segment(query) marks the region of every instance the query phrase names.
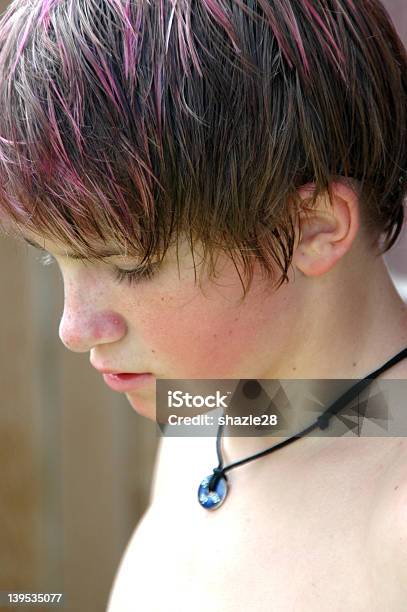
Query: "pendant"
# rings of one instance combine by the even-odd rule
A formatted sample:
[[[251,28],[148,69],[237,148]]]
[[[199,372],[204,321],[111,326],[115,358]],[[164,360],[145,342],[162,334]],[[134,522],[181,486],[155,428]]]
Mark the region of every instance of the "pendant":
[[[214,473],[204,478],[200,484],[198,491],[198,500],[202,507],[209,510],[218,509],[226,497],[228,491],[227,480],[224,475],[220,476],[219,473],[216,477],[217,481],[213,491],[209,491],[209,484],[216,472],[214,469]]]

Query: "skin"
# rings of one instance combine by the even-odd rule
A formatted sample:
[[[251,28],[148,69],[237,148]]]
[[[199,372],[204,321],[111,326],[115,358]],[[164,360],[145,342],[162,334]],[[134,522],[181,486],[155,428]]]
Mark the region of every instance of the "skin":
[[[197,593],[185,591],[185,585],[210,584],[221,610],[266,609],[272,599],[277,609],[315,610],[321,599],[334,610],[339,592],[347,610],[382,610],[390,603],[393,610],[404,610],[405,556],[406,444],[403,438],[357,438],[308,436],[262,459],[233,470],[233,494],[220,512],[205,513],[196,501],[197,482],[217,464],[213,439],[161,437],[149,510],[130,540],[117,575],[108,611],[134,609],[134,600],[155,611],[173,601],[179,610],[190,609]],[[64,281],[65,298],[59,333],[64,346],[76,352],[89,352],[92,365],[126,372],[143,371],[165,378],[243,378],[300,379],[303,390],[312,392],[315,378],[363,378],[407,345],[407,308],[396,291],[382,258],[373,252],[362,229],[358,199],[352,188],[339,180],[332,184],[332,206],[321,196],[313,213],[302,216],[289,282],[276,291],[257,268],[251,290],[243,302],[238,274],[227,257],[220,257],[216,284],[202,274],[201,287],[195,284],[192,258],[184,242],[180,255],[180,275],[172,252],[157,276],[132,287],[116,283],[111,266],[131,267],[132,262],[114,258],[105,263],[86,265],[66,258],[62,245],[42,243],[57,259]],[[278,443],[281,438],[224,436],[223,457],[226,464]],[[148,419],[155,417],[155,385],[126,394],[133,408]],[[174,474],[182,474],[184,495],[182,504],[167,504],[173,495]],[[216,566],[210,548],[196,547],[196,533],[202,541],[221,542]],[[406,359],[380,378],[407,378]],[[165,577],[172,591],[156,590],[156,576]],[[294,430],[309,424],[305,411],[302,422],[290,423]],[[299,190],[305,202],[313,185]],[[257,601],[250,585],[261,585]],[[348,589],[350,579],[356,580],[357,589]],[[236,589],[246,575],[248,584]],[[291,552],[298,568],[294,573]],[[242,557],[245,571],[240,574]]]
[[[150,505],[130,539],[116,575],[108,607],[109,612],[168,609],[207,609],[206,593],[225,612],[245,609],[308,612],[321,609],[374,612],[406,609],[406,520],[407,481],[406,477],[407,447],[405,437],[304,437],[267,456],[230,471],[228,499],[219,511],[207,512],[197,504],[197,483],[218,464],[214,440],[208,437],[163,437],[160,442]],[[362,231],[357,197],[350,188],[337,181],[333,186],[332,209],[322,197],[314,214],[301,218],[302,234],[293,257],[292,282],[277,291],[263,292],[261,300],[252,295],[251,307],[259,309],[252,333],[260,326],[256,349],[247,355],[246,364],[257,378],[295,379],[304,391],[313,391],[314,378],[363,378],[407,346],[407,308],[396,292],[383,260],[372,252]],[[224,436],[222,445],[224,465],[279,443],[281,438]],[[380,379],[407,379],[407,359],[383,373]],[[231,352],[228,358],[233,371],[241,374],[242,355]],[[239,336],[245,332],[244,322],[252,321],[250,308],[239,318]],[[178,504],[174,498],[174,474],[182,483],[182,494]],[[197,316],[193,324],[201,329],[202,320]],[[160,590],[156,590],[156,576],[160,576]]]
[[[186,242],[180,242],[178,270],[175,249],[169,252],[162,267],[154,277],[130,286],[115,279],[111,266],[131,269],[137,261],[123,257],[111,257],[104,263],[85,263],[69,259],[63,246],[32,235],[58,262],[64,282],[64,309],[59,328],[60,339],[73,352],[90,352],[90,362],[96,367],[126,372],[150,372],[157,378],[190,379],[198,378],[239,379],[356,378],[365,376],[407,345],[407,309],[394,287],[383,260],[372,252],[362,231],[357,196],[348,184],[338,180],[332,184],[332,207],[322,195],[312,214],[300,215],[301,239],[297,240],[289,282],[277,290],[256,265],[253,283],[247,297],[242,301],[242,289],[235,266],[226,255],[219,255],[216,280],[210,279],[199,257],[199,248],[193,252],[201,284],[195,282],[193,256]],[[155,383],[125,394],[134,409],[146,418],[155,419]],[[255,451],[259,443],[264,447],[265,439],[228,437],[224,452],[234,455],[244,451]],[[314,189],[311,183],[299,191],[304,203]],[[309,424],[309,416],[295,422],[295,428]]]

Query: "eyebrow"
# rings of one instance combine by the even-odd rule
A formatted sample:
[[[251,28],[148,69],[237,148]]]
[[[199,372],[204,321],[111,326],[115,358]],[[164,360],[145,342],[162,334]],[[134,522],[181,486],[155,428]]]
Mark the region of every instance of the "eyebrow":
[[[102,250],[99,254],[100,257],[105,257],[120,256],[124,254],[119,251],[109,250]],[[71,259],[78,260],[85,260],[89,259],[87,256],[79,254],[73,253],[65,253],[64,256]],[[31,246],[42,251],[47,251],[37,243],[31,240],[24,236],[23,235],[23,240]]]

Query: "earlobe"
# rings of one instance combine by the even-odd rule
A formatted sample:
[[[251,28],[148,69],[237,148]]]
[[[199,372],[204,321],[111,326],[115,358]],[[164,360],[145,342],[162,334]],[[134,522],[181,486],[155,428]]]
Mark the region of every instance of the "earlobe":
[[[351,188],[339,181],[330,183],[331,203],[327,193],[318,197],[315,207],[299,213],[300,234],[298,243],[293,258],[293,265],[306,276],[318,276],[324,274],[334,267],[351,248],[358,232],[360,223],[359,206],[357,195]],[[306,185],[298,191],[302,199],[309,199],[312,194],[310,185]]]

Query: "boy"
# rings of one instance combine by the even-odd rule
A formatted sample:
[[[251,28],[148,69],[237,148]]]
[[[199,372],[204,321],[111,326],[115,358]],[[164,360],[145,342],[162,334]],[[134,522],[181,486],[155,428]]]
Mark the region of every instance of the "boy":
[[[39,245],[57,261],[64,279],[65,299],[59,337],[70,350],[90,353],[90,360],[110,385],[125,393],[137,412],[155,419],[155,379],[295,379],[312,393],[316,379],[361,379],[407,347],[407,310],[395,289],[380,254],[392,247],[402,228],[406,163],[407,55],[378,0],[289,0],[166,2],[99,0],[14,2],[3,17],[0,33],[0,211],[7,230]],[[132,610],[335,610],[402,612],[406,606],[406,446],[404,438],[305,436],[267,456],[241,466],[230,474],[233,490],[222,508],[210,514],[197,503],[196,487],[217,461],[213,438],[163,438],[150,506],[129,543],[109,599],[108,612]],[[223,436],[223,456],[227,465],[283,441],[283,436],[253,437]],[[379,376],[383,379],[407,379],[405,358]],[[304,412],[300,430],[314,422]],[[290,436],[298,431],[289,423]]]

